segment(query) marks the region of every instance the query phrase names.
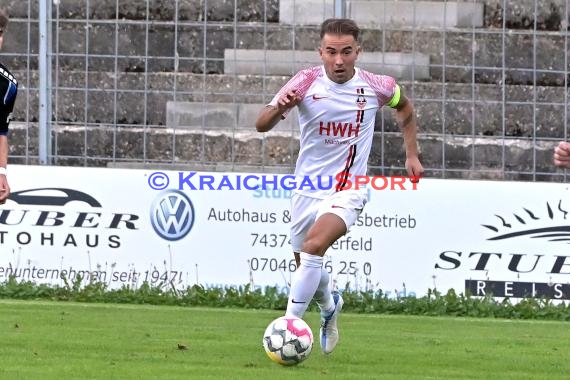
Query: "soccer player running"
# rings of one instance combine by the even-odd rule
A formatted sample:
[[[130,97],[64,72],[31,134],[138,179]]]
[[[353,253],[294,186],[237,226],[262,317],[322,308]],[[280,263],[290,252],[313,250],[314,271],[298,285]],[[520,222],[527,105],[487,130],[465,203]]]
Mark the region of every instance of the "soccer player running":
[[[362,187],[358,190],[350,185],[350,178],[367,175],[367,164],[372,144],[377,110],[386,105],[396,110],[396,116],[403,135],[406,154],[405,166],[408,174],[416,183],[424,170],[419,160],[416,136],[416,121],[414,107],[402,93],[400,87],[392,77],[370,73],[354,66],[361,50],[358,42],[360,30],[354,21],[347,19],[327,19],[321,26],[321,43],[318,49],[323,65],[302,70],[292,77],[260,113],[256,121],[257,132],[268,132],[297,105],[301,132],[299,154],[294,174],[300,178],[311,178],[311,183],[316,184],[318,178],[336,178],[334,186],[325,190],[321,186],[294,190],[291,201],[291,242],[298,268],[292,281],[286,315],[302,318],[310,302],[315,299],[321,311],[320,345],[324,353],[331,353],[339,340],[337,321],[343,302],[341,294],[329,288],[329,273],[323,266],[323,257],[328,248],[338,239],[347,233],[362,211],[368,200],[366,187]]]
[[[4,204],[10,193],[10,189],[8,184],[7,177],[8,147],[8,137],[7,137],[10,120],[17,94],[18,86],[17,82],[13,75],[9,72],[7,68],[0,63],[0,204]],[[0,8],[0,50],[2,47],[4,35],[9,19],[6,11]]]

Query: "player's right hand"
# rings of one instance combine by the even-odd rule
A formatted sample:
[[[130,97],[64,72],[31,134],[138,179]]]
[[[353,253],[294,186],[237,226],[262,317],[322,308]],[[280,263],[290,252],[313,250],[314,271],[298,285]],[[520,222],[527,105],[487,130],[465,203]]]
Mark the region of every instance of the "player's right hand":
[[[294,107],[301,101],[301,98],[297,96],[296,91],[296,90],[292,89],[294,90],[290,90],[285,94],[279,98],[278,102],[278,106],[281,111],[282,111],[293,108]]]

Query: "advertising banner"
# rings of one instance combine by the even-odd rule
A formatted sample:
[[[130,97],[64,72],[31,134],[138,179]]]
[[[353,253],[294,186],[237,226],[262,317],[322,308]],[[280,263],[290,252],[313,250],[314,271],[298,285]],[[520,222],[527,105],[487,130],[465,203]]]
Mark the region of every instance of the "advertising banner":
[[[92,280],[105,282],[112,287],[166,284],[181,289],[196,284],[207,286],[276,286],[285,292],[295,269],[289,238],[291,188],[298,185],[290,175],[191,172],[11,165],[9,174],[12,196],[0,209],[0,283],[13,274],[17,279],[39,283],[62,284],[62,275],[72,282],[79,274],[86,281]],[[491,293],[498,297],[545,297],[555,299],[570,299],[570,199],[567,184],[424,179],[418,184],[398,181],[391,187],[392,178],[381,178],[368,190],[369,201],[353,228],[326,252],[325,265],[336,287],[363,290],[381,290],[389,296],[424,296],[430,288],[445,292],[449,289],[481,296]]]

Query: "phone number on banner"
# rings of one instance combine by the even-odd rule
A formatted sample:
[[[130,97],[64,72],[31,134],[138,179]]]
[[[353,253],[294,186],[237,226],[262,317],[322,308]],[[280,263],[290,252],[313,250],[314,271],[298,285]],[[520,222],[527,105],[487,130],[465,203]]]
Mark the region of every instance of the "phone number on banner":
[[[250,269],[255,272],[260,272],[264,271],[275,272],[281,271],[286,272],[295,272],[297,268],[295,259],[282,259],[262,257],[253,257],[248,260],[249,262]],[[333,264],[333,260],[327,260],[323,264],[328,273],[332,274],[333,273],[338,275],[342,274],[347,275],[353,275],[362,274],[368,276],[372,274],[372,266],[370,262],[345,261],[341,260]]]

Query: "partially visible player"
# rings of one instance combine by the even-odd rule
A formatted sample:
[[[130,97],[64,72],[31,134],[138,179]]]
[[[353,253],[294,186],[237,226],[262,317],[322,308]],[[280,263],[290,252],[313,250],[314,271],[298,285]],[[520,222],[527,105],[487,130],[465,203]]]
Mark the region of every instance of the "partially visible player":
[[[329,286],[329,274],[323,266],[323,257],[328,248],[338,239],[347,233],[359,216],[368,200],[367,189],[363,186],[358,190],[348,184],[357,176],[366,176],[368,160],[372,146],[377,111],[385,105],[394,109],[403,135],[406,158],[405,165],[408,175],[415,177],[416,183],[422,175],[424,170],[419,160],[416,136],[417,130],[415,112],[411,103],[404,95],[394,78],[365,71],[355,66],[360,50],[358,39],[360,30],[354,21],[347,19],[328,19],[321,26],[321,38],[319,52],[323,65],[302,70],[292,77],[260,113],[256,122],[257,132],[268,132],[297,105],[299,112],[299,122],[301,130],[300,147],[295,173],[300,178],[310,178],[315,185],[321,177],[337,179],[337,184],[330,189],[308,188],[294,190],[291,202],[291,242],[298,267],[291,285],[286,315],[302,318],[310,303],[314,298],[321,310],[320,342],[322,351],[327,354],[333,351],[339,339],[337,323],[338,316],[343,304],[342,296],[337,292],[332,292]]]
[[[559,167],[564,168],[570,168],[570,142],[565,141],[561,141],[554,149],[554,164]]]
[[[14,77],[2,63],[0,63],[0,204],[4,204],[10,193],[7,177],[8,149],[8,131],[12,112],[17,95],[18,87],[18,83]],[[4,36],[8,24],[9,18],[7,13],[4,9],[0,9],[0,49],[2,48]]]

